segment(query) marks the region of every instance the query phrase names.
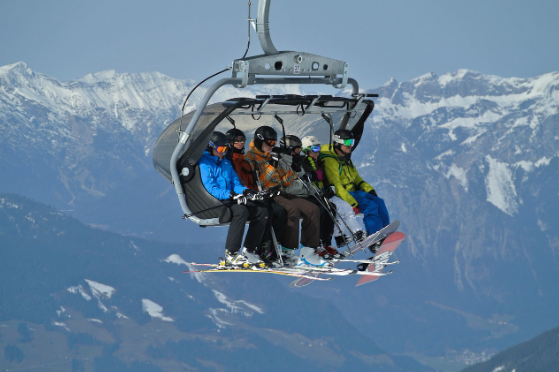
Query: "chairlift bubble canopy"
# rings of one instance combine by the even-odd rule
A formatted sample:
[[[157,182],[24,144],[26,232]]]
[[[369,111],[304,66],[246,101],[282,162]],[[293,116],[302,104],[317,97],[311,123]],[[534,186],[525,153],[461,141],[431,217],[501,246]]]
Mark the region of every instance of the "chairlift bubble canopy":
[[[180,144],[181,128],[191,121],[196,112],[191,112],[176,120],[167,127],[155,143],[153,154],[154,165],[158,172],[173,184],[173,172],[178,173],[179,185],[184,193],[187,209],[185,213],[192,220],[202,226],[221,225],[228,222],[231,218],[226,207],[219,208],[222,203],[209,194],[202,185],[197,163],[208,144],[213,131],[225,132],[230,129],[235,128],[242,130],[247,138],[246,149],[252,139],[257,128],[264,125],[272,127],[278,132],[278,140],[284,135],[292,134],[302,138],[308,135],[312,135],[318,138],[322,144],[332,143],[333,132],[338,129],[348,129],[354,133],[357,146],[362,135],[365,122],[374,108],[374,102],[363,97],[349,98],[310,95],[306,96],[285,95],[281,96],[258,96],[254,98],[238,98],[206,106],[194,126],[190,128],[189,135],[179,151],[176,162],[170,162],[174,152]],[[283,122],[283,127],[278,118]]]

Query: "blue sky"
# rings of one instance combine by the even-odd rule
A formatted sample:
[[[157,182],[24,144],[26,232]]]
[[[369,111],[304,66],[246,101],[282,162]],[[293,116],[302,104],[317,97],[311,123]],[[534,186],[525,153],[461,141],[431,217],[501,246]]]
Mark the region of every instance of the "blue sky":
[[[559,2],[555,0],[475,0],[465,1],[443,0],[273,0],[271,7],[270,26],[272,39],[279,50],[305,51],[347,61],[350,65],[350,75],[358,80],[363,88],[376,88],[390,78],[405,81],[429,72],[440,75],[463,68],[505,77],[530,77],[559,70]],[[232,60],[243,56],[247,39],[247,0],[215,0],[205,1],[183,0],[100,0],[90,1],[68,0],[45,1],[35,0],[1,0],[0,5],[0,65],[24,61],[35,71],[63,80],[78,78],[90,73],[113,69],[119,72],[145,72],[158,71],[175,78],[200,80],[230,64]],[[261,54],[255,34],[249,55]],[[252,0],[252,16],[256,16],[258,0]]]

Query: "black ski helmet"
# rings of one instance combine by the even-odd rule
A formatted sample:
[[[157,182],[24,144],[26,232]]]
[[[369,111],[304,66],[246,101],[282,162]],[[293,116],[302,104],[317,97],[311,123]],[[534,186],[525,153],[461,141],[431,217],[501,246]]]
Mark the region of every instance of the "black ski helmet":
[[[286,136],[280,140],[280,147],[284,147],[285,148],[289,151],[291,152],[295,150],[297,148],[302,148],[302,143],[301,141],[297,136],[293,135],[288,135]]]
[[[242,137],[246,142],[246,137],[243,131],[242,131],[238,129],[234,128],[229,130],[226,132],[228,138],[228,142],[232,142],[237,138]]]
[[[239,149],[234,146],[234,141],[235,143],[236,139],[240,137],[246,142],[246,137],[243,131],[240,130],[235,128],[232,128],[226,132],[228,139],[228,145],[230,150],[229,154],[231,158],[233,155],[233,153],[237,153],[244,154],[245,152],[244,143],[242,148],[240,149]]]
[[[228,145],[227,136],[223,133],[218,131],[214,131],[210,139],[208,146],[208,150],[213,148],[217,151],[218,147],[222,146],[226,146]]]
[[[255,132],[254,139],[254,143],[257,148],[261,151],[262,151],[262,143],[265,141],[276,141],[277,143],[277,133],[272,127],[268,126],[260,126]],[[270,146],[274,147],[275,144]]]
[[[334,134],[333,140],[334,144],[335,147],[338,148],[342,145],[347,145],[348,140],[353,140],[351,145],[352,147],[355,142],[355,137],[352,131],[351,131],[344,129],[338,129]]]

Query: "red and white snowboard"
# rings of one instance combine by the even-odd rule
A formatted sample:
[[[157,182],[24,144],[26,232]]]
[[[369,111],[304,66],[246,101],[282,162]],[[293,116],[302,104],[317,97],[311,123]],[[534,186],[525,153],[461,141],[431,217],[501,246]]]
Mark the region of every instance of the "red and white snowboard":
[[[385,266],[387,266],[390,257],[398,246],[402,243],[405,238],[405,234],[401,232],[394,232],[385,239],[380,247],[372,258],[374,262],[369,264],[366,269],[367,272],[376,273],[381,273]],[[359,286],[366,283],[377,280],[380,276],[362,276],[357,283],[356,286]]]

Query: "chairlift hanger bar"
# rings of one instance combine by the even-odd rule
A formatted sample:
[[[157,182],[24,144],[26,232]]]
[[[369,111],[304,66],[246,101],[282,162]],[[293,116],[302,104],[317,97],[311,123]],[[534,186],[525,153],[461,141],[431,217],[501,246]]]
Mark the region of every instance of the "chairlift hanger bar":
[[[271,0],[259,0],[258,12],[256,21],[249,19],[250,23],[255,24],[260,44],[265,54],[261,55],[238,59],[234,60],[232,64],[232,78],[241,77],[241,84],[236,87],[243,88],[248,85],[263,84],[256,79],[257,76],[279,76],[290,77],[297,76],[320,77],[326,79],[326,83],[340,89],[346,88],[349,77],[349,64],[343,61],[304,52],[288,51],[278,51],[272,42],[269,29],[269,16]]]

